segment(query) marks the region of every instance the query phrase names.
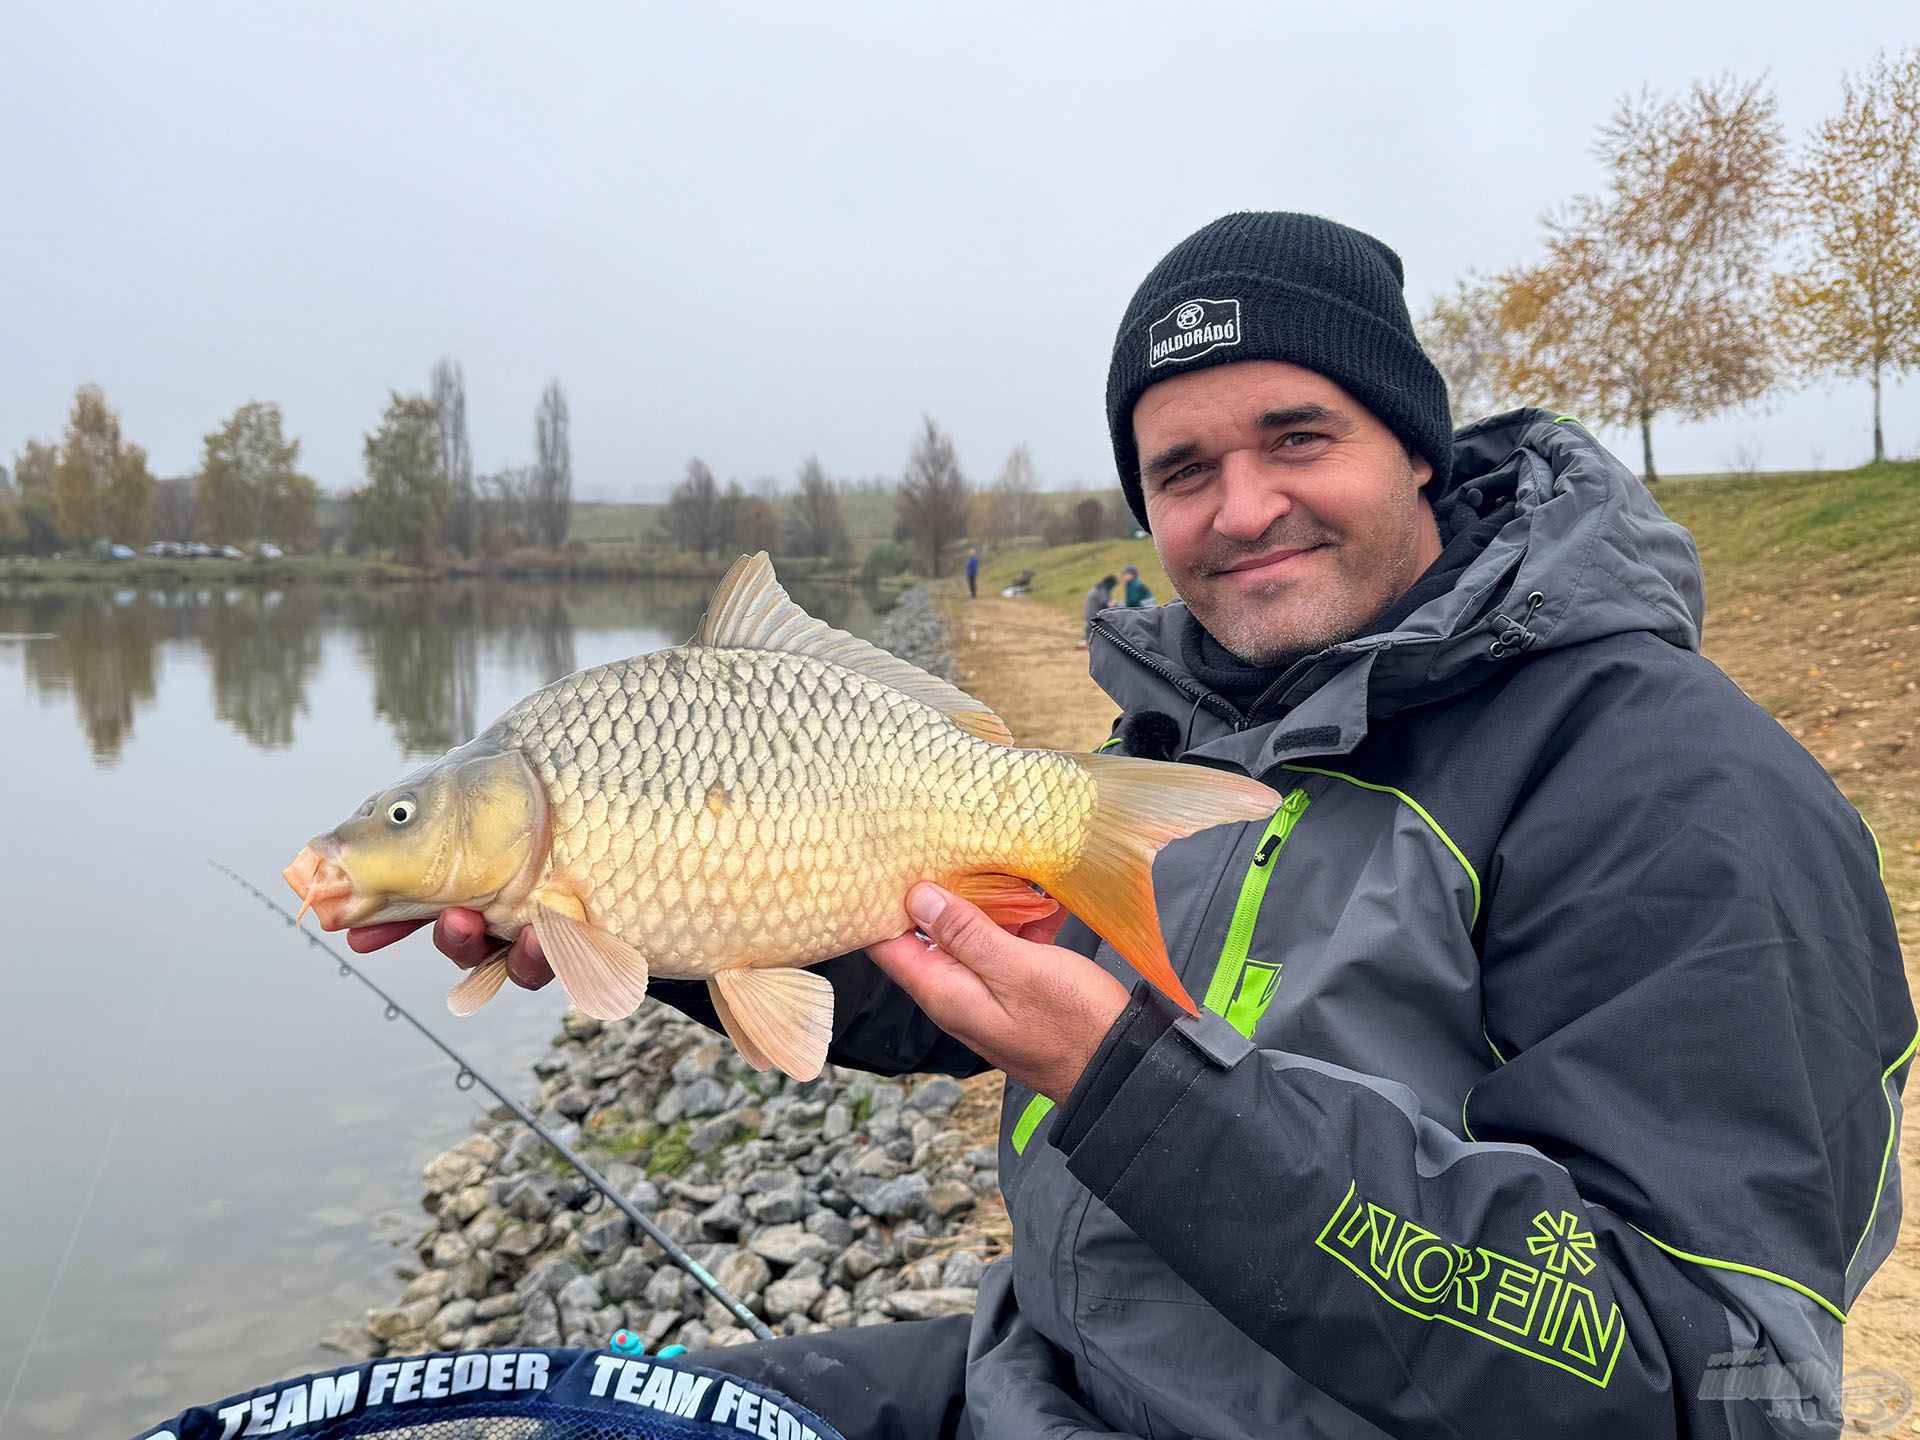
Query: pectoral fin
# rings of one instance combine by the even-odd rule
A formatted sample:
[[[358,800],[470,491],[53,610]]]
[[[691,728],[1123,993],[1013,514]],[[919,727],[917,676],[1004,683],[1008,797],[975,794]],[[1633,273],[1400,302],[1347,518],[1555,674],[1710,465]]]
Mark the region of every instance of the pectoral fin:
[[[823,1068],[832,1036],[833,993],[830,983],[818,973],[794,968],[720,971],[709,981],[724,1025],[750,1063],[761,1069],[767,1061],[798,1081],[815,1079]]]
[[[622,1018],[634,1012],[644,998],[649,978],[646,958],[624,941],[543,903],[537,908],[533,924],[543,953],[575,1006],[594,1019],[608,1020]]]
[[[974,904],[999,925],[1011,927],[1047,917],[1058,908],[1058,902],[1038,891],[1027,881],[1016,876],[999,873],[975,873],[958,877],[950,882],[943,882],[949,890]]]
[[[492,1000],[499,991],[507,977],[506,948],[503,947],[498,954],[469,973],[447,996],[447,1007],[453,1014],[464,1018],[476,1012]]]

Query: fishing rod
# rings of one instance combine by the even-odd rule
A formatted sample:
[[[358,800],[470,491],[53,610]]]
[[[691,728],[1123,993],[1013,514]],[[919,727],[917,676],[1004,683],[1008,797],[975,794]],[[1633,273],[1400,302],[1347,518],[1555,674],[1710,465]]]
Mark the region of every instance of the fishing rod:
[[[308,946],[322,950],[337,964],[339,976],[356,978],[385,1003],[387,1019],[404,1019],[459,1067],[453,1084],[463,1091],[478,1083],[496,1098],[656,1244],[732,1314],[759,1341],[776,1338],[770,1328],[725,1288],[703,1265],[609,1184],[592,1166],[537,1119],[526,1107],[498,1086],[318,935],[300,928],[298,918],[235,871],[211,859],[208,865],[231,878],[307,938]]]

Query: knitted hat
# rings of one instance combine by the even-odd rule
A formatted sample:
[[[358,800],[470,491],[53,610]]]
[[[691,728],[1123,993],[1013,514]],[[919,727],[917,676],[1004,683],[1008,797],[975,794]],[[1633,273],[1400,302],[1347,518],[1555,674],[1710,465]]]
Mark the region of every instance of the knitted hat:
[[[1120,326],[1110,364],[1106,393],[1110,437],[1125,497],[1143,528],[1147,523],[1131,417],[1140,395],[1159,381],[1209,366],[1260,359],[1290,362],[1328,377],[1356,398],[1413,452],[1431,462],[1430,494],[1442,492],[1451,468],[1452,429],[1445,383],[1415,338],[1403,293],[1404,271],[1396,252],[1369,235],[1320,217],[1288,212],[1244,212],[1223,216],[1182,241],[1158,263],[1135,293]]]

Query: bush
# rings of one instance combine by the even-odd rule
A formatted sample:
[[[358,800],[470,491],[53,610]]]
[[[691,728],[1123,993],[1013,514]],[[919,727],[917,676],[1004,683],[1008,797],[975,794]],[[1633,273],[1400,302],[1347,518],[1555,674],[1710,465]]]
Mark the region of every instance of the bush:
[[[863,583],[871,585],[882,579],[898,575],[908,570],[913,562],[913,552],[903,545],[890,542],[880,544],[867,554],[861,568],[861,579]]]

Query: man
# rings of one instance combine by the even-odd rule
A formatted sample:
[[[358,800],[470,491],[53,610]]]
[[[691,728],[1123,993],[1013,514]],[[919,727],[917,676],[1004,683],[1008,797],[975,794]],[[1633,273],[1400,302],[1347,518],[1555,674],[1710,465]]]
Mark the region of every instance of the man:
[[[1077,648],[1088,649],[1093,631],[1093,625],[1101,612],[1113,604],[1113,592],[1118,582],[1115,576],[1109,574],[1104,576],[1091,587],[1084,598],[1083,605],[1084,630],[1082,639],[1077,642]]]
[[[1152,608],[1156,602],[1150,588],[1145,585],[1137,567],[1128,564],[1120,574],[1124,583],[1123,607],[1129,609]]]
[[[837,990],[835,1061],[889,1071],[1002,1069],[1009,1076],[999,1155],[1014,1255],[988,1270],[963,1346],[957,1321],[805,1337],[701,1357],[788,1389],[851,1432],[1016,1437],[1732,1436],[1836,1434],[1841,1321],[1898,1228],[1897,1101],[1915,1023],[1871,834],[1812,759],[1697,652],[1702,585],[1692,542],[1574,421],[1526,410],[1451,432],[1442,382],[1412,337],[1396,255],[1371,237],[1311,216],[1251,213],[1218,220],[1176,247],[1144,281],[1121,323],[1108,378],[1108,420],[1122,485],[1184,603],[1097,618],[1092,663],[1130,747],[1254,774],[1286,795],[1270,824],[1219,827],[1167,847],[1154,872],[1164,934],[1201,1017],[1175,1012],[1079,923],[1011,936],[935,885],[916,885],[906,904],[921,931],[822,966]],[[441,947],[469,961],[482,949],[471,916],[442,920]],[[511,962],[524,984],[545,973],[525,952]],[[705,1019],[698,993],[660,987]]]
[[[980,565],[980,559],[977,548],[970,547],[965,562],[965,573],[968,586],[970,599],[977,598],[977,578]]]

